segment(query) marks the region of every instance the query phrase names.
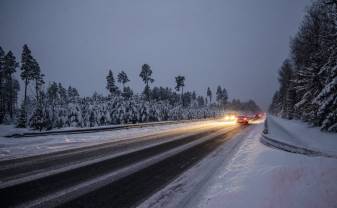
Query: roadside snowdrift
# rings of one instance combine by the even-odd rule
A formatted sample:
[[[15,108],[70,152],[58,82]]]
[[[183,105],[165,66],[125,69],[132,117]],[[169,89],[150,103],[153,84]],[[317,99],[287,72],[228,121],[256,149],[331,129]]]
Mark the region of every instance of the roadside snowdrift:
[[[335,157],[337,157],[337,133],[331,133],[321,132],[318,127],[310,127],[305,123],[301,121],[295,120],[288,120],[272,116],[268,116],[268,133],[266,136],[272,139],[301,148],[305,148],[311,150]]]

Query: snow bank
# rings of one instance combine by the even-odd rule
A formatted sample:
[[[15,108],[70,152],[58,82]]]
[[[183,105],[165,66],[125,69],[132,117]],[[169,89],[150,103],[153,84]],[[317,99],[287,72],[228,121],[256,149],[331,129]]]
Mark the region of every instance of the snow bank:
[[[295,120],[288,120],[272,116],[268,116],[268,131],[269,131],[267,136],[273,139],[292,145],[305,148],[330,155],[337,156],[337,134],[333,133],[321,132],[318,127],[310,127],[305,123],[301,121]]]
[[[12,124],[13,125],[9,125],[1,124],[0,127],[0,137],[4,137],[8,135],[16,134],[20,133],[18,134],[30,132],[32,131],[28,129],[19,128],[16,128],[16,126]]]

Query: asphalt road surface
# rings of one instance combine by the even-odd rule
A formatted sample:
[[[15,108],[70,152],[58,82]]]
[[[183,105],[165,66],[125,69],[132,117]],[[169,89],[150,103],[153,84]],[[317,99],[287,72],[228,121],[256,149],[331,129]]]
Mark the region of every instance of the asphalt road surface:
[[[220,122],[216,125],[209,125],[201,128],[172,130],[167,132],[117,142],[113,142],[59,152],[0,162],[0,185],[1,207],[133,207],[163,187],[205,156],[230,139],[246,126],[235,124],[224,124]]]

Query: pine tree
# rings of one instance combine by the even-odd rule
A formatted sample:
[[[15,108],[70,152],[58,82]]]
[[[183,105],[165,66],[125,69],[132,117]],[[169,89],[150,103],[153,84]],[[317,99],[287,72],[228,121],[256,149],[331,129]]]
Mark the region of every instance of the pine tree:
[[[211,106],[212,102],[212,92],[209,86],[207,89],[207,96],[209,99],[209,103]]]
[[[30,119],[30,127],[32,127],[34,129],[41,131],[45,128],[46,125],[44,116],[42,102],[38,102],[36,105],[32,115]]]
[[[320,106],[318,113],[318,117],[324,118],[322,124],[321,128],[324,130],[337,132],[337,65],[333,68],[332,73],[332,75],[330,81],[320,93],[315,100],[315,102],[319,104]]]
[[[131,88],[128,86],[126,87],[124,87],[123,92],[123,94],[122,94],[124,98],[131,98],[133,96],[133,92]]]
[[[291,52],[295,67],[295,74],[296,78],[295,83],[297,102],[295,106],[298,110],[302,119],[309,122],[314,125],[320,125],[320,120],[317,115],[319,106],[313,101],[324,87],[329,73],[328,71],[324,70],[324,66],[330,57],[331,47],[335,44],[335,39],[330,36],[336,34],[335,19],[329,16],[329,6],[322,1],[315,1],[309,9],[303,21],[299,31],[291,44]]]
[[[222,108],[227,104],[228,98],[228,94],[226,89],[224,87],[222,90],[221,86],[219,86],[217,87],[216,96],[216,100],[218,103],[219,107],[223,107]]]
[[[118,79],[117,81],[123,85],[123,89],[125,88],[125,84],[130,81],[127,75],[124,71],[121,71],[118,75]]]
[[[220,106],[221,103],[222,97],[222,90],[221,86],[218,86],[216,92],[216,100]]]
[[[127,75],[124,71],[121,71],[118,75],[118,79],[117,81],[122,84],[123,88],[123,91],[122,96],[125,98],[129,98],[131,97],[133,93],[130,87],[126,87],[125,84],[130,81]]]
[[[24,102],[22,102],[18,116],[17,121],[16,127],[19,128],[26,128],[27,126],[27,116],[26,107]]]
[[[330,59],[328,63],[325,66],[329,72],[330,75],[325,86],[319,94],[314,100],[313,102],[319,106],[317,116],[320,121],[322,130],[333,131],[337,132],[337,44],[336,44]]]
[[[107,78],[106,76],[107,83],[106,88],[110,93],[110,94],[114,96],[118,94],[118,88],[115,83],[115,80],[113,74],[111,70],[110,69]]]
[[[228,100],[228,93],[226,89],[227,88],[223,88],[222,93],[222,105],[225,106],[227,104]]]
[[[68,102],[67,90],[63,87],[61,83],[58,83],[58,91],[61,104],[67,104]]]
[[[269,108],[269,112],[273,115],[278,115],[281,111],[281,102],[280,95],[279,91],[276,91],[273,96],[272,101],[272,102]]]
[[[6,97],[5,100],[7,108],[8,111],[11,119],[13,118],[15,103],[16,99],[15,98],[16,94],[14,86],[13,75],[16,71],[16,69],[18,65],[15,59],[15,57],[11,51],[9,51],[4,58],[4,65],[5,83],[5,89],[7,93],[5,97]]]
[[[295,109],[296,99],[296,91],[294,82],[295,78],[293,81],[293,73],[292,75],[292,79],[289,84],[287,92],[286,105],[286,113],[287,113],[286,117],[289,119],[293,119],[294,117],[298,118],[297,109]]]
[[[40,67],[38,63],[35,59],[33,59],[32,64],[32,78],[35,82],[35,88],[36,100],[39,100],[39,94],[44,83],[45,83],[43,79],[44,75],[44,74],[41,73],[41,71]]]
[[[70,86],[69,86],[67,91],[67,95],[66,96],[68,100],[68,104],[69,102],[74,103],[78,100],[79,96],[78,90],[77,89]]]
[[[150,76],[152,76],[152,72],[151,68],[148,64],[144,64],[143,66],[142,64],[142,69],[140,75],[139,75],[142,79],[146,86],[145,87],[143,92],[149,101],[151,91],[149,85],[149,83],[153,83],[154,81],[154,79]]]
[[[43,130],[41,129],[47,129],[48,126],[50,122],[49,117],[47,110],[46,96],[44,92],[45,91],[40,90],[42,91],[38,92],[38,100],[37,98],[35,104],[34,108],[33,113],[29,120],[29,126],[34,129],[41,131]]]
[[[183,97],[184,93],[183,91],[185,84],[185,78],[186,77],[182,76],[178,75],[180,76],[175,77],[176,84],[175,89],[178,91],[180,91],[181,88],[181,98],[182,104],[184,107],[184,101]]]
[[[193,91],[192,94],[192,99],[195,100],[197,99],[197,96],[195,91]]]
[[[5,116],[6,111],[5,108],[6,108],[5,97],[6,92],[5,87],[5,74],[4,69],[5,53],[1,47],[0,48],[0,124],[2,123]]]
[[[205,98],[204,100],[203,96],[199,96],[197,97],[198,107],[204,107],[205,103]]]
[[[24,82],[25,85],[24,90],[24,103],[26,103],[27,95],[27,88],[29,84],[30,81],[34,79],[34,67],[35,67],[34,63],[34,59],[31,54],[31,52],[27,45],[25,44],[23,47],[23,49],[21,57],[21,78]]]
[[[52,113],[50,120],[51,118],[51,126],[53,127],[56,120],[56,114],[55,110],[56,106],[56,103],[59,99],[58,87],[57,83],[54,82],[50,84],[47,89],[47,96],[48,104],[51,108],[51,115]]]
[[[279,96],[280,102],[281,100],[280,106],[281,104],[281,110],[280,114],[284,117],[286,118],[290,118],[294,107],[292,104],[294,104],[294,102],[292,102],[293,96],[294,95],[289,93],[293,93],[293,88],[294,90],[292,83],[293,74],[292,67],[289,60],[287,60],[289,59],[285,60],[279,72],[279,80],[278,78],[280,85]]]

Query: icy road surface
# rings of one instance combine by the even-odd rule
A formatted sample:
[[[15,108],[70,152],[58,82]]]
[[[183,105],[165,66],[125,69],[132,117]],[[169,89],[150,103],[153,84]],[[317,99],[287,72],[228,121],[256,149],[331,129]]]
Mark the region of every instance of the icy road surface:
[[[251,126],[236,136],[231,142],[224,145],[175,180],[163,189],[155,194],[140,205],[139,208],[156,207],[167,207],[216,208],[224,207],[239,208],[251,207],[252,208],[282,208],[286,207],[290,208],[307,207],[305,208],[328,207],[336,207],[337,203],[337,160],[335,159],[320,157],[310,157],[302,155],[290,153],[264,146],[259,141],[263,127],[262,123]]]
[[[153,135],[159,133],[163,133],[173,131],[182,131],[186,130],[193,131],[193,129],[198,129],[204,127],[208,127],[219,125],[220,120],[212,120],[208,121],[202,121],[187,123],[163,125],[157,126],[139,128],[125,129],[101,132],[78,134],[60,135],[56,135],[21,138],[12,138],[0,137],[0,160],[10,159],[35,155],[53,152],[99,144],[109,142],[119,141],[137,138],[138,137]],[[8,126],[1,125],[2,136],[16,131]]]

